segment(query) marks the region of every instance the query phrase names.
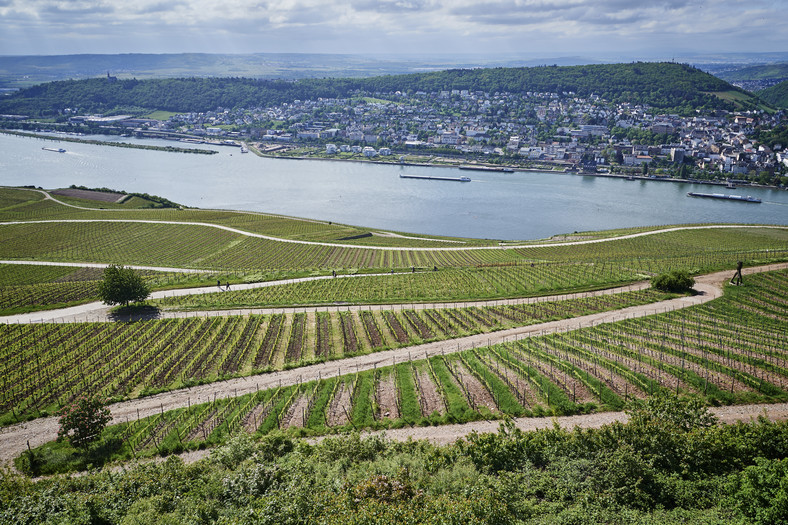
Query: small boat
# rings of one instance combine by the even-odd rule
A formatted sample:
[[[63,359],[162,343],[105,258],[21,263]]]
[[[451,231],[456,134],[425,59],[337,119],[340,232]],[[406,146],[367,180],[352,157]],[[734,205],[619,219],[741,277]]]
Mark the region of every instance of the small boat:
[[[465,176],[461,177],[448,177],[432,176],[412,175],[400,174],[400,178],[416,179],[429,180],[454,181],[463,182],[471,182],[470,178]]]
[[[66,151],[65,149],[61,148],[56,148],[42,147],[42,150],[56,152],[61,153],[65,153]]]
[[[240,148],[240,152],[243,153],[248,153],[249,151],[249,150],[245,144],[241,144]]]
[[[696,197],[709,198],[726,200],[730,200],[743,202],[758,203],[762,203],[761,199],[754,197],[750,196],[732,195],[717,193],[706,193],[688,192],[687,196]]]

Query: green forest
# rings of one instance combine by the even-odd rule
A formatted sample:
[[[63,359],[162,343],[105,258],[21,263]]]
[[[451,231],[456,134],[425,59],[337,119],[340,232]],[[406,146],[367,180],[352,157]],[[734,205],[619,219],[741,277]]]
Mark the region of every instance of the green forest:
[[[763,100],[775,106],[784,108],[788,107],[788,79],[778,84],[760,91],[758,92],[758,96]]]
[[[580,96],[596,95],[614,103],[646,104],[667,112],[688,114],[696,110],[734,109],[734,105],[714,94],[735,91],[746,95],[745,105],[757,103],[757,99],[728,83],[689,65],[673,63],[632,63],[626,64],[520,68],[459,69],[427,73],[383,76],[359,79],[308,79],[293,81],[240,78],[194,78],[110,81],[106,78],[60,81],[35,86],[19,91],[0,102],[0,113],[40,116],[55,114],[65,108],[79,108],[81,112],[104,113],[132,108],[142,112],[153,110],[180,112],[204,112],[218,109],[263,107],[307,99],[348,97],[360,92],[373,93],[461,90],[516,93],[541,92],[573,92]]]

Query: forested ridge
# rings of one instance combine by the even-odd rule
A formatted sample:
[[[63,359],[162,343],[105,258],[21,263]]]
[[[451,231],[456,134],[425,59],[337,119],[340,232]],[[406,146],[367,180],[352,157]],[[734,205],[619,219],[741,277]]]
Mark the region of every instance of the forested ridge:
[[[572,66],[549,66],[525,68],[458,69],[436,72],[355,79],[306,79],[297,81],[265,80],[242,78],[194,78],[110,81],[106,78],[60,81],[37,85],[20,91],[0,102],[0,113],[36,115],[52,114],[64,108],[78,108],[83,112],[104,113],[119,109],[162,110],[181,112],[201,112],[225,108],[241,108],[264,107],[299,100],[346,97],[358,92],[375,93],[462,90],[517,93],[534,92],[573,92],[580,96],[597,95],[608,101],[650,105],[666,112],[688,113],[696,109],[734,109],[732,104],[715,96],[715,92],[735,91],[747,93],[717,78],[689,65],[673,63],[632,63],[624,64]]]
[[[787,80],[758,92],[758,96],[763,100],[777,107],[788,108],[788,80]]]

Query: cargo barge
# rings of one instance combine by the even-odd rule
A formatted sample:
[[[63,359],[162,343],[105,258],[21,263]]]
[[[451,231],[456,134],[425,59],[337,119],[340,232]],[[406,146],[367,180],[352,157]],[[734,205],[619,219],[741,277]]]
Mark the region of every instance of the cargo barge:
[[[696,197],[709,198],[727,200],[755,203],[762,203],[761,199],[754,197],[750,196],[730,195],[718,193],[706,193],[688,192],[687,196]]]
[[[458,167],[461,170],[468,170],[481,171],[492,172],[513,173],[515,169],[509,168],[500,167],[484,166],[479,166],[463,165]]]
[[[415,179],[431,180],[450,181],[465,182],[469,182],[472,180],[468,177],[449,177],[433,176],[411,175],[400,174],[400,178]]]

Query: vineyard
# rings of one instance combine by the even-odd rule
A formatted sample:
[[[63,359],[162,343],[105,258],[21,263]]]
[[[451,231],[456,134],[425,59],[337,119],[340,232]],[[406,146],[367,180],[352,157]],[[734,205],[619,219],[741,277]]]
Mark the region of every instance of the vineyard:
[[[115,209],[106,203],[56,197],[63,202],[72,203],[80,207],[65,206],[44,197],[41,193],[22,189],[0,188],[0,221],[32,221],[52,219],[87,220],[127,219],[210,223],[234,228],[249,232],[287,239],[317,242],[340,242],[344,244],[399,246],[458,246],[456,238],[445,242],[443,238],[423,235],[403,237],[399,236],[374,234],[368,229],[334,223],[253,212],[167,208],[154,210],[146,208],[130,209]],[[470,246],[489,245],[492,241],[473,239],[462,239],[461,245]],[[133,197],[122,208],[127,208],[135,202]]]
[[[696,274],[732,268],[739,259],[749,266],[788,260],[788,229],[762,226],[708,227],[670,231],[633,229],[650,235],[617,239],[625,232],[599,232],[566,237],[566,241],[593,239],[605,241],[570,245],[557,242],[496,245],[494,241],[385,235],[362,228],[253,213],[188,209],[82,209],[66,206],[30,191],[0,189],[0,244],[0,259],[134,265],[188,269],[196,273],[140,272],[154,290],[258,282],[298,277],[340,275],[333,278],[159,299],[153,304],[162,310],[195,310],[181,317],[120,322],[0,324],[0,426],[47,416],[87,391],[115,402],[183,388],[276,371],[301,374],[305,365],[332,367],[332,373],[284,381],[249,393],[189,399],[186,407],[125,420],[108,431],[122,443],[118,455],[142,456],[222,443],[235,432],[261,436],[277,429],[295,435],[319,435],[352,430],[379,429],[623,409],[629,402],[662,393],[698,398],[709,404],[767,403],[788,400],[787,270],[748,276],[743,287],[728,287],[724,297],[698,306],[626,320],[523,337],[498,338],[501,344],[459,342],[462,338],[658,302],[670,296],[648,289],[598,295],[586,292],[634,283],[674,269]],[[0,311],[7,313],[91,301],[102,269],[5,264],[0,267]],[[345,367],[343,359],[374,354],[381,357],[362,369]],[[428,355],[410,355],[415,345],[452,340]],[[236,315],[200,315],[205,309],[238,311]],[[534,298],[574,292],[574,298]],[[240,311],[267,306],[262,314]]]
[[[665,297],[651,289],[596,297],[591,296],[554,302],[482,307],[452,307],[417,310],[336,311],[138,321],[133,323],[104,323],[0,325],[0,347],[3,353],[0,375],[3,387],[0,396],[0,420],[7,423],[30,416],[50,412],[86,390],[117,399],[230,377],[336,359],[354,355],[458,337],[653,302]]]
[[[97,283],[103,278],[103,268],[10,264],[0,265],[0,315],[5,315],[36,310],[57,308],[97,300]],[[236,283],[249,281],[254,282],[299,277],[303,276],[303,272],[232,272],[228,273],[206,272],[172,272],[138,271],[151,288],[168,289],[179,287],[212,286],[218,281]]]
[[[292,243],[253,237],[202,225],[128,222],[48,222],[1,225],[0,251],[5,259],[34,259],[73,262],[115,263],[192,268],[215,271],[365,268],[373,269],[434,268],[528,264],[542,261],[606,264],[636,272],[656,273],[672,269],[703,271],[728,267],[737,260],[746,260],[751,264],[788,259],[788,229],[750,227],[678,231],[576,246],[553,246],[499,249],[380,249]],[[36,238],[37,242],[31,246],[29,238]],[[165,245],[169,248],[162,253],[160,245]]]
[[[481,268],[452,268],[414,273],[402,273],[357,279],[336,279],[306,282],[248,290],[166,298],[155,303],[162,308],[174,307],[204,309],[326,304],[367,304],[452,301],[497,298],[526,297],[551,293],[607,287],[647,278],[630,270],[609,264],[540,264]]]
[[[703,397],[710,404],[788,401],[788,300],[788,271],[753,276],[747,289],[734,289],[723,299],[692,308],[644,318],[537,337],[387,366],[327,379],[300,382],[229,399],[207,402],[118,425],[127,454],[163,453],[223,442],[229,435],[240,431],[263,434],[276,429],[290,430],[300,436],[352,430],[455,423],[510,417],[574,414],[597,410],[617,410],[633,399],[642,399],[660,392]]]

